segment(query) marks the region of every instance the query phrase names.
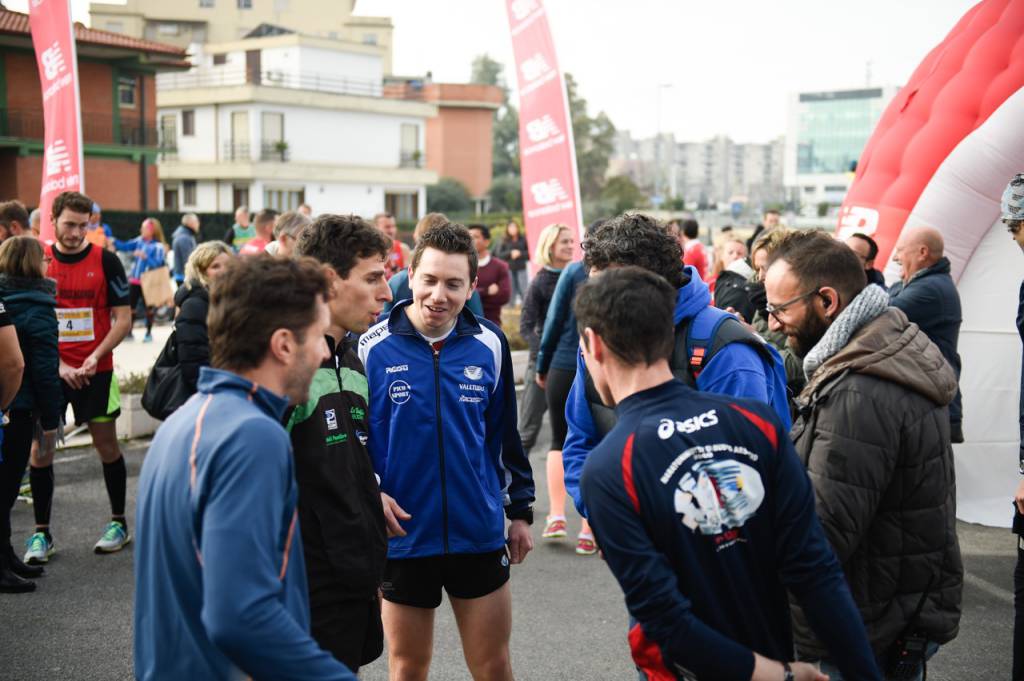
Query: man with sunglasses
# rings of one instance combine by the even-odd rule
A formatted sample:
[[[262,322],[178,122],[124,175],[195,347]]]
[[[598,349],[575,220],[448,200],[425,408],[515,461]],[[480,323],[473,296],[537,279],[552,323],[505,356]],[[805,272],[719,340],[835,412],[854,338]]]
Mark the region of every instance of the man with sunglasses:
[[[867,630],[870,643],[888,679],[921,679],[926,659],[958,634],[963,576],[955,519],[955,476],[947,408],[957,390],[955,374],[934,343],[897,308],[890,307],[887,293],[878,286],[868,285],[861,262],[850,248],[822,232],[796,232],[785,237],[770,257],[765,280],[770,329],[781,331],[802,360],[808,382],[797,399],[799,414],[790,434],[814,486],[817,513],[842,567]],[[816,660],[833,681],[842,678],[824,646],[812,632],[804,612],[794,603],[794,638],[800,659]]]

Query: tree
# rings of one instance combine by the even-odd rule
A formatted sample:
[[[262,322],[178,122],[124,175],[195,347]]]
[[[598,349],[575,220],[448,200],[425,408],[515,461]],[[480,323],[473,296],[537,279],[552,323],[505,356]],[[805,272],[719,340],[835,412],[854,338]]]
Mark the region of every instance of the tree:
[[[615,127],[605,113],[601,112],[592,118],[587,111],[587,101],[578,93],[578,84],[568,71],[565,75],[565,81],[574,137],[580,191],[583,198],[595,199],[600,196],[609,160],[614,148]]]
[[[629,210],[634,210],[647,207],[647,198],[641,190],[629,176],[623,175],[617,175],[608,179],[601,191],[601,201],[606,203],[613,214],[619,214]]]
[[[488,191],[491,212],[514,212],[522,210],[522,200],[521,179],[519,175],[505,175],[495,177]]]
[[[473,205],[468,189],[458,180],[448,177],[441,177],[438,183],[427,187],[427,210],[431,212],[454,213],[466,212],[472,209]]]
[[[507,99],[507,90],[503,75],[504,66],[485,53],[474,58],[471,69],[470,83],[477,84],[500,86],[506,93]]]

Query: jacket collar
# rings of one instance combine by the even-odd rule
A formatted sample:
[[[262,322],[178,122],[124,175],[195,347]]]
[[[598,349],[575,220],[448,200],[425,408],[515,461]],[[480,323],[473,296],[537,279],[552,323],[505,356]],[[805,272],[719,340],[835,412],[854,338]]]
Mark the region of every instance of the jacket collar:
[[[5,296],[25,292],[36,292],[45,294],[52,296],[56,296],[56,280],[45,278],[32,278],[12,277],[6,274],[0,274],[0,290],[4,291]]]
[[[254,383],[232,372],[205,366],[200,369],[198,388],[200,392],[211,394],[222,393],[233,393],[247,398],[262,411],[275,420],[280,422],[289,404],[288,399]]]
[[[907,283],[911,283],[919,279],[935,274],[944,274],[949,275],[951,271],[951,264],[948,258],[943,256],[934,264],[915,273]]]
[[[414,302],[411,300],[405,300],[396,304],[389,313],[387,322],[389,332],[393,334],[421,337],[419,333],[412,324],[407,314],[404,310]],[[464,307],[456,321],[455,334],[459,336],[477,335],[481,333],[482,329],[476,317],[468,308]]]

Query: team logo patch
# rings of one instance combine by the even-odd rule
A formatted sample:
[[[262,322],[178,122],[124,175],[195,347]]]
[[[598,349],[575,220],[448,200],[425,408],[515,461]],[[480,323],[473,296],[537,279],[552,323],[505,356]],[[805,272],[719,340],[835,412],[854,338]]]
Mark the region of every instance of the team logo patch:
[[[682,515],[682,523],[694,531],[711,536],[721,535],[741,526],[759,509],[765,494],[763,482],[757,470],[750,466],[733,460],[706,460],[695,462],[689,471],[680,478],[674,497],[675,510]]]
[[[358,439],[363,446],[366,446],[368,439],[368,434],[363,431],[356,431],[356,435]]]
[[[353,420],[365,420],[365,410],[359,407],[350,407],[350,415]]]
[[[463,373],[466,378],[470,380],[478,380],[483,376],[483,371],[481,367],[475,366],[466,366]]]
[[[338,423],[335,409],[329,409],[325,411],[325,419],[328,430],[337,430],[338,426]]]
[[[406,381],[398,380],[390,384],[388,391],[391,401],[395,404],[399,405],[403,404],[409,400],[411,396],[411,387]]]
[[[503,554],[502,553],[501,559],[501,563],[502,567],[508,567],[509,565],[509,560],[507,555]]]

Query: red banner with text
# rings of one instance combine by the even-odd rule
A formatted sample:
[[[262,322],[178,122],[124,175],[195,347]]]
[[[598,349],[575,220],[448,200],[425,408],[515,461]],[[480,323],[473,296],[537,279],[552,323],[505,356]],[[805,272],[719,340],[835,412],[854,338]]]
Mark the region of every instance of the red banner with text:
[[[557,60],[547,16],[541,0],[506,0],[515,60],[520,104],[519,119],[519,132],[523,210],[526,234],[531,250],[535,248],[540,231],[549,224],[560,223],[569,226],[577,236],[575,251],[578,258],[581,253],[580,244],[583,234],[582,210],[579,192],[573,134],[565,85]]]
[[[42,92],[45,130],[41,193],[39,205],[41,212],[40,239],[45,242],[54,241],[54,228],[50,219],[50,208],[55,197],[63,191],[84,191],[84,186],[79,93],[76,51],[69,0],[29,0],[30,29],[36,56]]]

